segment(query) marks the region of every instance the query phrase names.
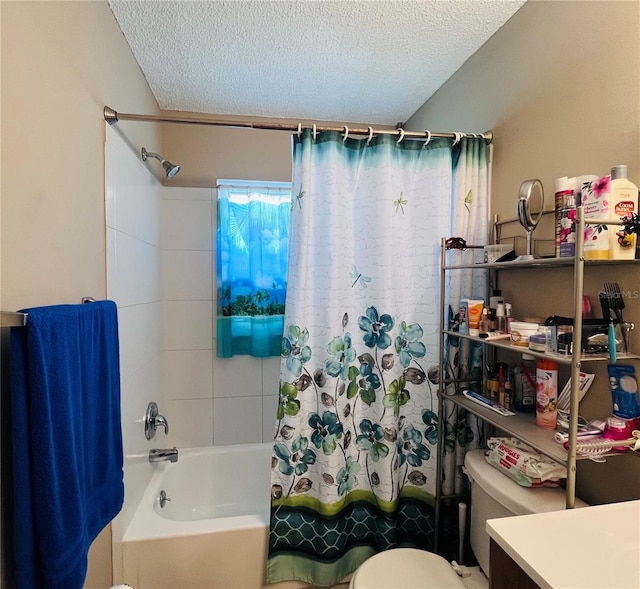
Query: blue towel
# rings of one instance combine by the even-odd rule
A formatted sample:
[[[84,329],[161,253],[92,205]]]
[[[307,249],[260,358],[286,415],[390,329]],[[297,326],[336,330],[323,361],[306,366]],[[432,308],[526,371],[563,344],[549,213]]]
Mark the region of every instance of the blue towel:
[[[28,316],[27,326],[11,329],[11,387],[14,499],[14,552],[16,585],[18,589],[81,589],[86,575],[88,550],[93,540],[121,509],[124,495],[120,395],[119,352],[116,304],[110,300],[78,305],[62,305],[24,309]]]

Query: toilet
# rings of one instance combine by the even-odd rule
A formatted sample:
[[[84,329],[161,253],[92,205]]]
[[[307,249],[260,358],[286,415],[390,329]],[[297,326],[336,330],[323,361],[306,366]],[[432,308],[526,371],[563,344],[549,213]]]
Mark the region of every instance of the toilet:
[[[565,509],[566,497],[563,489],[550,487],[531,489],[520,486],[487,462],[483,450],[474,450],[465,455],[465,469],[471,481],[471,511],[470,538],[471,546],[482,571],[489,577],[489,551],[490,539],[484,528],[488,519],[561,510]],[[469,583],[458,575],[444,558],[433,553],[411,548],[395,548],[375,555],[364,562],[352,576],[349,589],[456,589],[480,586],[476,578]],[[576,498],[575,507],[582,507],[587,505]],[[483,585],[488,586],[485,579]]]

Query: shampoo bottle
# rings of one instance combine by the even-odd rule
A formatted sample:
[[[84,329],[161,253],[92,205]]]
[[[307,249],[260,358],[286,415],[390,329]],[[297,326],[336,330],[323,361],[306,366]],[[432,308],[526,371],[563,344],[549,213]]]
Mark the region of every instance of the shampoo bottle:
[[[611,197],[610,219],[617,221],[625,217],[631,217],[632,213],[638,213],[638,187],[627,179],[627,165],[619,165],[611,168],[611,183],[610,187]],[[634,259],[636,248],[636,235],[625,235],[621,226],[611,226],[610,235],[610,259]]]

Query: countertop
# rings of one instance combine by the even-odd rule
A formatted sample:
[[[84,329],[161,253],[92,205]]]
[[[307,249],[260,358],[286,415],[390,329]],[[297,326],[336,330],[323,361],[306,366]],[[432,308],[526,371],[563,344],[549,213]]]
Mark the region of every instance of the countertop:
[[[485,528],[492,539],[543,589],[640,589],[640,500],[605,505],[488,520]]]

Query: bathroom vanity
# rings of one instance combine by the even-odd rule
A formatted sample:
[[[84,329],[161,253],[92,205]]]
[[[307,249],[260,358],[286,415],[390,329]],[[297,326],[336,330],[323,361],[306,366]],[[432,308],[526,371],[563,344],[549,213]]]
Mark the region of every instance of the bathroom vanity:
[[[526,589],[538,587],[545,589],[640,589],[640,500],[604,505],[529,515],[487,520],[486,528],[491,540],[491,564],[490,589]]]

